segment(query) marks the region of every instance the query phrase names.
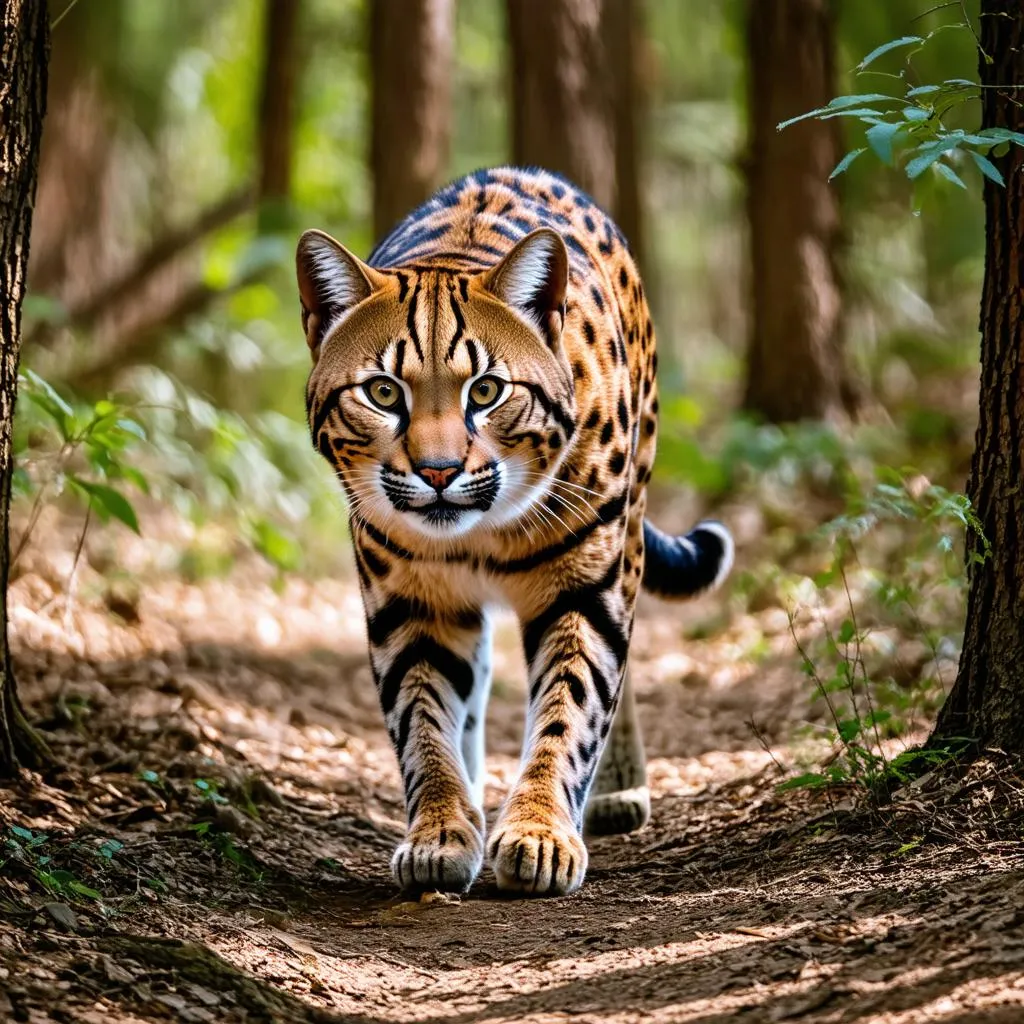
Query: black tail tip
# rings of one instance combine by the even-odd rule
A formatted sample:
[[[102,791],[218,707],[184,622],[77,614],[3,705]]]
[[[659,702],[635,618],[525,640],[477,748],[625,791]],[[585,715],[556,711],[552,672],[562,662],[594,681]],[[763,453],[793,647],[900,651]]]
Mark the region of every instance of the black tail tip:
[[[726,578],[733,564],[735,547],[732,536],[725,525],[715,520],[706,520],[699,523],[684,536],[668,536],[647,521],[644,525],[645,555],[644,587],[651,593],[668,598],[685,598],[714,589]]]
[[[686,537],[696,546],[699,553],[697,561],[706,567],[705,574],[708,578],[708,582],[701,586],[700,590],[712,590],[718,587],[728,575],[734,563],[735,545],[731,533],[724,524],[716,520],[704,520],[697,524]]]

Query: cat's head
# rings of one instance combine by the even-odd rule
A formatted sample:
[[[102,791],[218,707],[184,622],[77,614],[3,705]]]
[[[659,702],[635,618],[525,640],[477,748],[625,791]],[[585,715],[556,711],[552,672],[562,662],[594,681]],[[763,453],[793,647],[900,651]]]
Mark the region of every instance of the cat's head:
[[[398,518],[412,529],[432,538],[449,538],[530,518],[573,438],[576,412],[572,373],[562,345],[568,260],[564,243],[557,233],[544,227],[525,237],[495,266],[477,274],[420,267],[373,269],[323,232],[307,231],[298,242],[297,269],[304,327],[314,364],[307,387],[307,411],[314,444],[336,469],[357,514],[385,529]]]

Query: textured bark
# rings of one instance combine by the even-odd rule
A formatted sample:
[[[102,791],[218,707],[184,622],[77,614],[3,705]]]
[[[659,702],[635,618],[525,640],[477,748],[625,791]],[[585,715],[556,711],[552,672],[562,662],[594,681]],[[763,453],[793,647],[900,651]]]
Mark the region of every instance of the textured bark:
[[[258,195],[261,203],[260,228],[271,230],[281,225],[286,216],[291,192],[292,166],[299,56],[297,45],[297,28],[302,5],[300,0],[266,0],[264,30],[264,67],[260,94],[258,152],[259,166]]]
[[[46,101],[46,83],[49,42],[48,4],[43,0],[2,0],[2,31],[0,35],[0,263],[3,273],[0,295],[0,775],[12,775],[20,764],[35,765],[47,757],[46,748],[28,725],[18,699],[8,641],[7,590],[9,571],[9,507],[13,462],[12,435],[20,346],[21,307],[24,294],[31,224],[37,180],[40,141]]]
[[[644,3],[640,0],[603,0],[602,27],[605,66],[610,93],[611,113],[615,145],[615,198],[612,214],[629,241],[632,252],[642,267],[645,241],[641,183],[643,132],[646,110],[646,92],[641,74],[644,14]]]
[[[748,102],[751,135],[747,172],[752,297],[744,408],[774,423],[810,418],[839,420],[856,411],[859,395],[845,363],[842,338],[842,299],[837,260],[840,237],[840,214],[835,187],[826,180],[841,156],[838,122],[810,120],[777,132],[778,122],[827,103],[836,93],[834,24],[830,0],[747,0]]]
[[[377,0],[370,4],[370,51],[372,86],[371,165],[374,186],[373,217],[375,235],[378,239],[437,188],[447,171],[451,136],[451,75],[453,60],[454,17],[452,0]]]
[[[983,565],[972,565],[964,645],[956,682],[939,715],[933,741],[966,736],[984,746],[1024,755],[1024,466],[1024,150],[1014,145],[1003,158],[992,157],[1006,178],[1005,190],[985,180],[986,232],[986,267],[980,315],[981,345],[980,413],[968,492],[993,553]],[[1024,132],[1024,89],[996,89],[997,85],[1024,82],[1024,20],[1020,16],[1019,0],[981,0],[981,46],[994,62],[980,61],[981,83],[991,86],[983,92],[983,125]],[[968,537],[968,556],[981,554],[983,544],[973,534]]]
[[[539,166],[562,174],[587,191],[609,211],[616,209],[616,166],[611,95],[604,62],[601,25],[602,0],[506,0],[511,56],[512,127],[512,157],[517,164]]]

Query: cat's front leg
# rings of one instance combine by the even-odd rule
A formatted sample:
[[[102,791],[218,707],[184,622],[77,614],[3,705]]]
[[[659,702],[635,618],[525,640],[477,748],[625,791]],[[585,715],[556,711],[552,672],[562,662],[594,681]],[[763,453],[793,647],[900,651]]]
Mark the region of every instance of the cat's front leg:
[[[463,755],[468,711],[478,687],[485,685],[489,662],[488,637],[484,616],[478,608],[435,610],[427,602],[393,595],[382,600],[368,618],[371,659],[387,727],[397,755],[405,792],[407,833],[392,857],[392,873],[402,889],[432,888],[460,892],[469,888],[481,868],[484,837],[483,812]]]
[[[569,893],[581,885],[587,866],[587,852],[582,837],[583,816],[598,760],[615,712],[626,660],[632,610],[628,605],[619,580],[620,562],[616,557],[599,579],[563,590],[524,625],[523,633],[530,678],[529,707],[521,775],[500,814],[488,844],[488,853],[500,888],[538,895]]]

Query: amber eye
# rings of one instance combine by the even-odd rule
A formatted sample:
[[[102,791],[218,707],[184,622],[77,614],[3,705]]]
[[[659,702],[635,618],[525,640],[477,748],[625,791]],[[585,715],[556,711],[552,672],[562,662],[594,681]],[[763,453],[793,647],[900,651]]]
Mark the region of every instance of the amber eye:
[[[383,409],[390,409],[398,405],[401,399],[401,389],[395,381],[386,377],[375,377],[363,385],[366,394],[373,404]]]
[[[483,408],[493,405],[503,393],[504,383],[495,377],[482,377],[475,382],[470,389],[469,394],[470,399],[476,407]]]

